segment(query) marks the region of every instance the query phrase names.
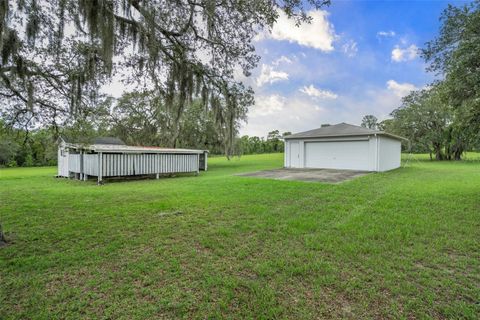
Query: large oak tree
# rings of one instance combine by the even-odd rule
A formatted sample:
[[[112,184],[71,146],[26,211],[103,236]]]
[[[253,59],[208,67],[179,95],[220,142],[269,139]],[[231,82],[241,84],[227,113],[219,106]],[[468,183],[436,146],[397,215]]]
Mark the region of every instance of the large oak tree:
[[[214,112],[216,121],[226,134],[227,140],[231,146],[239,120],[246,117],[247,108],[253,103],[253,91],[235,79],[235,72],[239,71],[248,76],[258,61],[253,42],[256,33],[270,30],[281,11],[298,23],[308,23],[307,9],[322,7],[330,2],[325,0],[310,0],[305,2],[297,0],[59,0],[0,0],[0,92],[3,115],[8,121],[28,127],[48,123],[59,125],[94,112],[99,99],[98,89],[113,77],[122,75],[126,82],[153,90],[164,100],[173,124],[169,144],[175,146],[180,130],[178,126],[186,104],[194,98],[201,98],[206,108]]]
[[[444,97],[448,103],[458,110],[462,117],[463,125],[463,130],[477,135],[480,130],[480,1],[476,0],[468,4],[459,6],[449,5],[440,18],[442,23],[439,34],[436,38],[426,44],[422,52],[423,57],[429,65],[429,70],[438,74],[441,78],[442,86],[445,93]]]

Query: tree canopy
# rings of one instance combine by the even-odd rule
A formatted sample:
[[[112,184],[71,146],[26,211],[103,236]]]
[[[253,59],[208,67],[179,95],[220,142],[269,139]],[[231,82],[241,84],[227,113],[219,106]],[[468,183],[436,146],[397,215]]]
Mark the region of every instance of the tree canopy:
[[[22,0],[16,1],[0,0],[0,95],[7,103],[2,107],[3,117],[10,123],[30,127],[46,124],[61,125],[83,118],[95,111],[100,98],[99,88],[113,77],[122,75],[123,81],[154,92],[164,100],[165,106],[173,117],[169,145],[175,146],[180,132],[180,120],[187,105],[195,98],[201,99],[205,109],[213,111],[216,124],[224,128],[227,150],[231,147],[236,133],[235,128],[238,121],[245,120],[247,109],[253,102],[253,91],[235,79],[235,73],[240,72],[248,76],[259,60],[253,45],[254,35],[271,28],[282,11],[298,24],[310,22],[305,8],[319,8],[330,2],[325,0],[291,1],[252,0],[246,1],[184,0],[97,0]]]
[[[378,118],[373,115],[365,115],[362,119],[361,126],[366,128],[373,129],[377,129],[378,127]]]
[[[402,105],[391,113],[393,118],[379,124],[382,129],[407,137],[411,141],[408,150],[415,152],[429,152],[438,160],[460,159],[464,151],[477,147],[480,139],[480,1],[475,1],[469,4],[458,6],[449,5],[442,14],[440,32],[436,38],[426,43],[425,48],[421,49],[422,56],[428,64],[428,70],[437,74],[438,79],[428,87],[413,92],[403,98]]]
[[[421,51],[424,58],[429,65],[429,70],[442,76],[441,84],[445,93],[444,98],[450,104],[461,112],[466,124],[478,132],[480,128],[480,0],[465,5],[459,6],[449,5],[444,11],[440,19],[442,23],[439,34],[436,38],[426,44],[425,48]],[[465,130],[470,129],[465,126]]]

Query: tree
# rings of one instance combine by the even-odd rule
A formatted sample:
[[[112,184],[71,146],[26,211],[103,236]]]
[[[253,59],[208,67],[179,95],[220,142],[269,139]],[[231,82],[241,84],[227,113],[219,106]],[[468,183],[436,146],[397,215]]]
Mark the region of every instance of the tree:
[[[271,28],[282,11],[297,23],[310,22],[304,8],[319,8],[328,4],[328,0],[288,1],[257,0],[253,1],[169,0],[102,0],[98,1],[80,0],[26,0],[13,3],[4,0],[0,1],[0,95],[6,102],[4,107],[9,121],[28,127],[41,123],[63,124],[73,119],[82,119],[95,110],[101,97],[98,93],[99,88],[115,75],[123,73],[128,84],[146,86],[155,91],[157,96],[165,99],[165,106],[173,114],[169,145],[174,147],[180,133],[180,118],[192,98],[201,98],[205,108],[214,112],[216,124],[226,140],[225,150],[227,154],[231,151],[239,121],[244,118],[248,107],[253,104],[253,91],[234,79],[234,70],[241,70],[247,77],[259,60],[253,45],[255,34]]]
[[[413,92],[404,98],[402,106],[392,112],[393,119],[385,123],[389,132],[395,133],[409,138],[413,152],[429,152],[434,154],[436,160],[460,160],[463,153],[469,147],[470,141],[470,135],[462,129],[463,121],[461,114],[446,101],[444,89],[442,85],[439,84],[428,89]]]
[[[5,166],[14,161],[17,152],[19,148],[18,144],[15,140],[11,129],[6,126],[4,122],[0,118],[0,166]]]
[[[169,129],[168,122],[168,116],[160,98],[155,96],[152,91],[148,91],[138,92],[136,91],[123,94],[118,100],[113,108],[111,114],[107,116],[105,123],[111,127],[112,135],[119,137],[128,144],[137,145],[156,145],[160,146],[168,144],[165,136]]]
[[[377,129],[383,131],[393,133],[394,129],[393,128],[394,124],[393,119],[385,119],[377,124]]]
[[[480,75],[479,71],[480,47],[480,1],[474,1],[468,4],[458,7],[450,5],[443,12],[441,18],[441,26],[439,34],[435,39],[427,43],[422,52],[422,56],[429,65],[429,70],[436,73],[445,79],[441,81],[445,92],[445,97],[452,106],[459,111],[463,121],[458,123],[459,129],[465,133],[474,134],[480,132]]]
[[[426,90],[412,92],[409,96],[404,97],[402,106],[391,113],[396,123],[396,128],[399,134],[404,136],[409,139],[414,147],[414,151],[425,151],[434,152],[436,160],[444,160],[443,148],[444,132],[449,120],[449,113],[439,99],[439,95]]]
[[[289,131],[280,136],[279,130],[273,130],[267,134],[267,139],[262,138],[255,136],[251,136],[246,135],[242,136],[239,140],[240,149],[242,154],[254,154],[270,152],[284,152],[284,145],[282,141],[281,142],[281,137],[291,134]]]
[[[378,128],[378,119],[373,115],[365,115],[362,120],[361,126],[366,128],[373,129],[375,129],[374,130]]]
[[[12,162],[15,158],[16,153],[18,149],[19,148],[17,143],[11,139],[9,138],[4,139],[3,136],[0,142],[0,167],[1,165],[5,166]]]
[[[155,91],[138,91],[126,93],[118,100],[111,113],[104,121],[104,126],[110,128],[110,134],[122,138],[127,144],[140,145],[152,145],[165,146],[169,144],[170,134],[174,127],[173,120],[175,113],[168,109],[165,104],[165,100],[155,95]],[[213,152],[220,148],[225,152],[225,131],[215,123],[215,113],[211,110],[205,110],[203,103],[200,99],[193,99],[185,108],[179,120],[178,128],[179,132],[175,146],[192,148],[209,149]]]
[[[393,120],[381,124],[391,132],[406,136],[410,139],[412,150],[422,152],[427,151],[434,154],[437,160],[460,160],[463,152],[475,145],[475,140],[479,138],[480,126],[480,75],[478,71],[480,54],[480,1],[475,1],[469,4],[458,7],[450,5],[442,12],[440,33],[437,38],[427,43],[422,52],[422,56],[429,65],[429,70],[444,78],[433,83],[430,88],[413,92],[403,99],[402,106],[392,112]]]
[[[267,140],[266,143],[268,147],[268,152],[276,152],[283,151],[283,144],[280,139],[281,139],[281,134],[280,136],[279,130],[274,130],[270,132],[269,132],[267,136]]]

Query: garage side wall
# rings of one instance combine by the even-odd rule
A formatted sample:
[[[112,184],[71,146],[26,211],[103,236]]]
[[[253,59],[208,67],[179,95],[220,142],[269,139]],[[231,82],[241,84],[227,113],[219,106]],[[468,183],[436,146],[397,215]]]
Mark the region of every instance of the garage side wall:
[[[289,140],[284,140],[284,167],[287,168],[289,167],[289,151],[290,153],[289,146]]]
[[[296,139],[286,140],[285,144],[284,157],[284,167],[289,168],[304,168],[304,140]]]
[[[378,167],[379,163],[378,157],[379,141],[377,136],[370,136],[369,139],[369,151],[368,149],[369,157],[369,161],[367,171],[371,171],[374,172],[378,171]]]
[[[383,136],[378,136],[379,142],[379,171],[386,171],[398,168],[401,164],[401,142],[398,140]]]

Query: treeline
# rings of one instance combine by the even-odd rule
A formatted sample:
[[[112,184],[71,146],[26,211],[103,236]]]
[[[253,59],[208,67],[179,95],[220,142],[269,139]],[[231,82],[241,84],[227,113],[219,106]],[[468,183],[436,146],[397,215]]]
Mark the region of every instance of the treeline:
[[[404,102],[400,108],[394,110],[391,114],[393,118],[378,122],[376,117],[372,115],[366,115],[362,121],[362,126],[373,129],[377,129],[405,137],[408,141],[402,141],[402,151],[410,153],[425,153],[429,154],[431,159],[440,160],[460,160],[465,151],[476,151],[480,150],[480,136],[478,132],[465,130],[458,122],[457,114],[453,108],[445,108],[445,105],[427,102],[431,99],[432,92],[419,91],[412,93],[404,99]],[[413,99],[422,101],[419,104],[411,103]]]
[[[91,143],[94,137],[105,136],[111,136],[118,137],[130,145],[154,146],[205,149],[214,154],[227,154],[232,156],[238,130],[238,125],[233,133],[220,124],[225,121],[216,119],[226,114],[205,108],[201,100],[196,99],[185,105],[183,112],[179,114],[165,105],[165,101],[151,91],[124,93],[121,98],[117,99],[110,98],[96,106],[95,113],[86,116],[81,120],[76,119],[68,122],[63,126],[44,126],[40,129],[32,129],[28,130],[22,127],[16,127],[13,123],[0,119],[0,166],[32,166],[55,165],[57,160],[57,141],[60,136],[65,136],[68,140],[83,143]],[[226,138],[228,134],[234,134],[233,143]]]
[[[38,129],[29,131],[10,127],[5,122],[0,120],[0,166],[4,167],[31,166],[44,166],[57,165],[57,147],[58,137],[65,136],[70,140],[82,143],[87,143],[97,136],[113,136],[121,138],[128,144],[135,145],[144,145],[165,146],[163,139],[169,139],[163,136],[152,122],[149,126],[142,120],[143,116],[124,115],[120,119],[116,113],[99,120],[98,124],[94,126],[95,122],[79,123],[63,128]],[[216,134],[211,122],[208,121],[208,117],[203,118],[199,117],[201,113],[191,111],[191,117],[186,117],[187,121],[184,122],[179,137],[177,147],[207,149],[214,155],[225,155],[223,144]],[[282,137],[291,132],[280,134],[277,129],[268,133],[266,138],[254,136],[244,136],[235,138],[232,155],[237,155],[283,152],[284,148]],[[115,123],[111,118],[114,114],[117,118]]]
[[[57,161],[57,146],[55,142],[55,131],[51,129],[41,129],[29,131],[9,127],[0,119],[0,166],[14,167],[19,166],[37,166],[56,165]]]
[[[252,154],[271,153],[284,152],[284,143],[282,137],[286,136],[291,134],[291,132],[285,132],[280,135],[279,130],[275,130],[268,133],[268,134],[265,140],[263,137],[251,136],[245,135],[237,139],[237,146],[239,155],[244,154]]]
[[[445,88],[446,83],[439,83],[429,89],[413,92],[404,98],[402,106],[394,110],[391,114],[393,118],[382,122],[386,130],[401,135],[409,139],[409,144],[405,146],[405,150],[415,153],[421,152],[425,152],[429,153],[432,159],[441,160],[460,160],[465,151],[474,150],[478,150],[480,139],[479,126],[475,123],[479,120],[470,119],[468,113],[470,112],[461,107],[456,107],[449,102],[449,98],[445,97],[447,88]]]

